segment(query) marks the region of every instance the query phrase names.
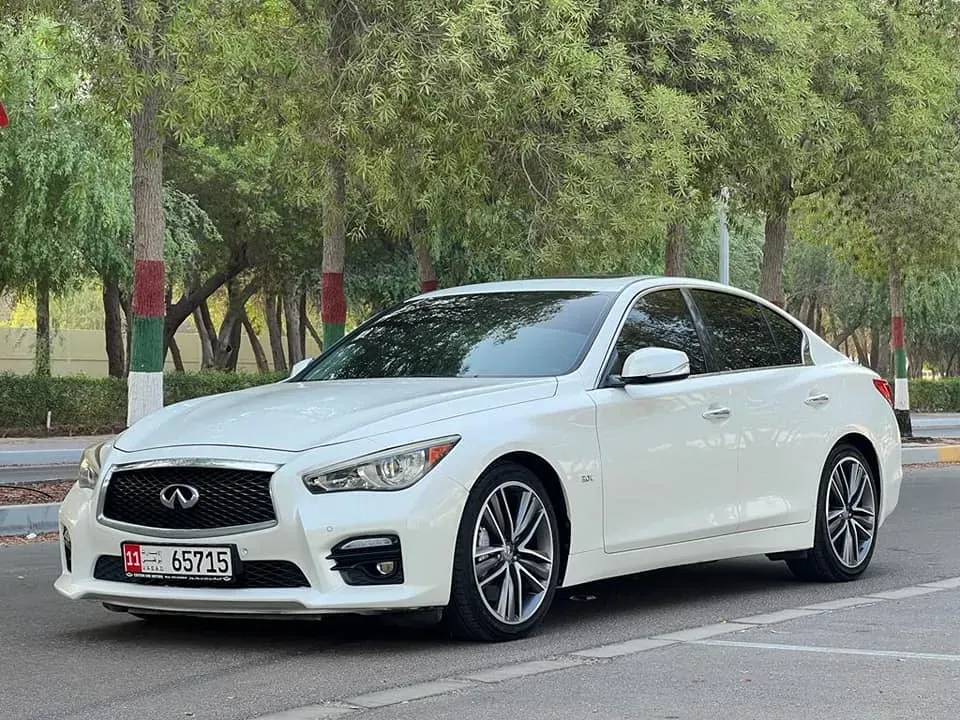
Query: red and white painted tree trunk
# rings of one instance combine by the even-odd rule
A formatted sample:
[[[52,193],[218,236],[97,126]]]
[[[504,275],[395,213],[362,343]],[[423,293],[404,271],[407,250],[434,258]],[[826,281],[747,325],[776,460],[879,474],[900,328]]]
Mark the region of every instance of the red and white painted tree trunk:
[[[129,426],[163,406],[164,321],[165,309],[165,270],[163,258],[163,244],[165,228],[162,194],[162,145],[159,127],[159,102],[157,90],[144,96],[143,105],[131,117],[133,148],[133,203],[134,269],[132,334],[128,383],[128,406],[127,421]]]

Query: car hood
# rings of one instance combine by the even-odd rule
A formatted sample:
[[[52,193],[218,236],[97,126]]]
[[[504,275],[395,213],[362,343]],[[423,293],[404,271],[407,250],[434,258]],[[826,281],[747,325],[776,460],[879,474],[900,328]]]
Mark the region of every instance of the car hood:
[[[121,451],[133,452],[185,445],[240,446],[292,452],[363,438],[497,407],[547,398],[556,393],[557,379],[403,378],[290,383],[285,382],[186,401],[159,410],[141,420],[118,437],[114,446]]]

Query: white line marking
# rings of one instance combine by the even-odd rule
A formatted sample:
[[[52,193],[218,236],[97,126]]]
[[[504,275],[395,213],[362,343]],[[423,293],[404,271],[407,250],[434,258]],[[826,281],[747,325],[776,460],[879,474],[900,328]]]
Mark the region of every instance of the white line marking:
[[[936,592],[941,588],[927,587],[911,586],[904,588],[867,594],[866,597],[875,598],[879,598],[887,600],[894,600],[910,598]]]
[[[877,604],[880,598],[856,597],[851,597],[802,606],[803,609],[830,611]]]
[[[750,648],[825,654],[885,657],[900,659],[929,660],[960,662],[960,655],[909,652],[904,651],[825,647],[752,642],[712,640],[705,640],[701,641],[695,641],[685,644],[697,645]]]
[[[918,587],[927,587],[941,589],[953,589],[960,588],[960,577],[953,577],[955,578],[943,579],[943,580],[926,583],[920,583]]]
[[[570,653],[570,655],[599,659],[613,658],[677,644],[677,641],[665,640],[657,640],[646,638],[638,638],[628,641],[585,649]]]
[[[256,720],[329,720],[342,717],[358,712],[361,708],[351,708],[334,705],[311,705],[256,717]]]
[[[539,660],[517,663],[479,671],[459,676],[464,679],[485,683],[495,683],[573,667],[585,664],[584,661],[571,657],[566,657],[555,660]]]
[[[682,642],[687,642],[704,639],[718,635],[749,629],[753,627],[753,625],[731,622],[708,625],[670,633],[652,636],[652,639],[663,640],[672,640]]]
[[[736,619],[735,622],[746,624],[757,624],[762,625],[779,623],[820,614],[820,611],[807,609],[787,609],[779,611]]]
[[[465,688],[476,687],[475,683],[467,681],[451,679],[439,679],[439,680],[394,688],[365,694],[346,699],[346,704],[359,706],[363,708],[377,708],[449,693]]]

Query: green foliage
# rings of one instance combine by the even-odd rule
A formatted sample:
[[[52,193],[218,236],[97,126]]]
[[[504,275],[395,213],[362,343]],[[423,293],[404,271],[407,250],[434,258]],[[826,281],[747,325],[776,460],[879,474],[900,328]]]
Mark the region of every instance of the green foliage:
[[[938,380],[910,380],[910,397],[912,410],[919,412],[960,412],[960,378],[949,378]]]
[[[127,405],[126,384],[123,379],[74,376],[48,378],[29,375],[0,374],[0,436],[59,434],[93,434],[117,432],[125,427]],[[189,399],[247,388],[284,379],[285,373],[252,374],[201,372],[167,374],[164,380],[164,401],[167,405]],[[51,429],[46,431],[47,411],[51,412]]]
[[[0,23],[0,95],[14,120],[0,139],[0,233],[0,288],[29,291],[42,279],[54,290],[63,288],[116,246],[118,239],[130,231],[129,190],[129,149],[122,125],[89,92],[90,77],[76,54],[84,32],[74,24],[60,24],[40,16],[17,23]]]

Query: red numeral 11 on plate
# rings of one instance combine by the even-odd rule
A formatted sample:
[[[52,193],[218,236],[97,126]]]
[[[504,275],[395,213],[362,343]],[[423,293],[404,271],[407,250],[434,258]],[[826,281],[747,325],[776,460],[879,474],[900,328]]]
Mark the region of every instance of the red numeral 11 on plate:
[[[124,548],[124,566],[125,572],[142,572],[140,547],[136,545],[126,545]]]

